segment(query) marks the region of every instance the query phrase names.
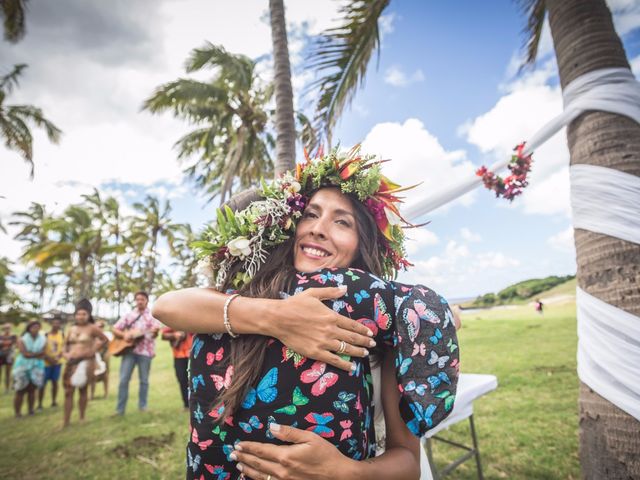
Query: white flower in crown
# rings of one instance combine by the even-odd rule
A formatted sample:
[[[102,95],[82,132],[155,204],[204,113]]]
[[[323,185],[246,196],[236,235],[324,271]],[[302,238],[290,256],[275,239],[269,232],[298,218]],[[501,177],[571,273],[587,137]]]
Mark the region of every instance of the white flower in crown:
[[[248,257],[251,253],[251,247],[250,245],[251,241],[245,237],[237,237],[229,242],[227,246],[231,255],[238,257]]]
[[[300,183],[294,180],[294,181],[291,182],[289,188],[293,193],[297,193],[301,190],[301,186]]]

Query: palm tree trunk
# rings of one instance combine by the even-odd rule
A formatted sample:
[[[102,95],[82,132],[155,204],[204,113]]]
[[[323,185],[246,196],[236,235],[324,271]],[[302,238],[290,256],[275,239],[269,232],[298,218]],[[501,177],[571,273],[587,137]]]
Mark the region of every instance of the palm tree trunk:
[[[562,88],[581,75],[597,69],[615,67],[630,68],[621,42],[614,29],[610,12],[604,0],[546,0]],[[640,478],[640,422],[624,412],[581,383],[579,396],[580,418],[580,458],[583,475],[586,479]],[[593,296],[640,317],[640,245],[582,229],[575,229],[578,286]],[[567,129],[571,165],[586,164],[608,167],[640,177],[640,125],[625,117],[603,112],[587,112],[572,122]]]
[[[276,155],[275,172],[276,178],[285,171],[295,168],[295,140],[296,136],[293,109],[293,95],[291,83],[291,74],[283,0],[269,0],[274,59],[275,76],[274,80],[276,101]]]

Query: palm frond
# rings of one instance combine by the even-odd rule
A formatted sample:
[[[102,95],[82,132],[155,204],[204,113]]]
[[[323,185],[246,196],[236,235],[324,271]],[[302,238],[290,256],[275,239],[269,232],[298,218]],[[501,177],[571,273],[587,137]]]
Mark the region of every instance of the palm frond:
[[[318,39],[313,47],[307,61],[307,68],[313,69],[320,78],[312,83],[306,93],[313,93],[317,98],[314,120],[318,131],[325,135],[329,144],[331,143],[331,131],[343,110],[352,100],[358,87],[363,84],[367,68],[372,55],[379,47],[380,42],[378,20],[389,3],[389,0],[353,0],[339,10],[344,17],[343,25],[327,30]]]
[[[221,46],[212,44],[208,42],[201,48],[197,48],[192,50],[185,64],[186,71],[190,73],[208,67],[216,67],[220,69],[219,76],[237,84],[240,90],[246,90],[250,88],[252,83],[255,64],[253,60],[246,56],[241,54],[232,54],[228,52]]]
[[[0,3],[0,10],[4,17],[4,39],[14,44],[24,37],[25,31],[25,18],[26,4],[27,0],[2,0]]]
[[[20,84],[18,79],[24,69],[25,69],[29,66],[26,64],[16,64],[10,72],[4,76],[0,77],[0,89],[10,93],[14,87],[16,87]]]
[[[523,34],[525,38],[522,48],[525,53],[525,58],[520,68],[520,70],[535,63],[545,18],[546,14],[546,7],[545,0],[516,0],[520,10],[527,20],[527,24],[523,30]]]

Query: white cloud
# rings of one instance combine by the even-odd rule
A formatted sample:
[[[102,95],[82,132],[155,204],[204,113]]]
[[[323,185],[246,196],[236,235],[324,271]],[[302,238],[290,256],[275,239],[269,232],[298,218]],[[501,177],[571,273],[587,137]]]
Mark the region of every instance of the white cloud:
[[[379,23],[380,31],[382,39],[384,39],[384,36],[394,32],[395,28],[394,24],[397,19],[397,16],[395,12],[391,12],[391,13],[383,15],[379,17]]]
[[[409,256],[420,255],[422,254],[431,247],[439,243],[439,239],[435,233],[423,227],[412,229],[410,229],[405,232],[407,240],[406,245],[407,253]]]
[[[460,237],[467,242],[479,242],[483,239],[482,238],[479,234],[473,232],[469,229],[465,227],[464,227],[460,229]]]
[[[503,269],[512,267],[516,267],[520,265],[520,261],[516,259],[507,256],[500,252],[485,252],[477,255],[473,264],[473,268],[482,270],[489,269]]]
[[[376,154],[383,159],[393,159],[383,165],[383,172],[393,180],[403,185],[412,185],[422,182],[419,186],[406,193],[407,204],[431,194],[445,185],[451,184],[473,173],[474,165],[466,159],[466,152],[462,150],[447,151],[435,136],[428,131],[419,119],[409,119],[402,123],[389,122],[376,124],[367,135],[362,143],[363,152]],[[473,203],[474,192],[470,192],[453,203],[467,206]]]
[[[390,66],[385,72],[384,79],[385,83],[389,84],[396,87],[404,87],[414,83],[420,82],[424,81],[424,75],[421,69],[417,69],[410,75],[406,73],[398,66]]]
[[[555,234],[548,238],[547,243],[554,248],[561,251],[575,253],[574,234],[574,230],[572,226],[570,226],[565,229]]]

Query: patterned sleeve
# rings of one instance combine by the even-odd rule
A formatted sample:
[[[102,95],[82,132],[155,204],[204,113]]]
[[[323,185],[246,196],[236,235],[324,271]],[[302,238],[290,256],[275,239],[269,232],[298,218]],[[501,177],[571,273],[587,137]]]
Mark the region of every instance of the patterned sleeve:
[[[420,436],[441,422],[451,411],[455,397],[459,366],[457,338],[452,314],[445,299],[430,289],[421,285],[414,286],[385,281],[368,272],[352,268],[346,269],[330,268],[307,274],[298,274],[295,294],[309,287],[346,285],[349,289],[343,298],[325,302],[336,311],[366,326],[373,331],[379,352],[392,350],[395,358],[398,387],[401,393],[400,413],[407,426],[415,435]]]
[[[400,407],[401,416],[414,435],[421,436],[444,420],[452,410],[457,387],[459,364],[459,353],[455,326],[452,313],[445,299],[432,290],[421,285],[411,286],[392,281],[395,291],[395,333],[392,347],[395,355],[396,375],[401,396]]]

